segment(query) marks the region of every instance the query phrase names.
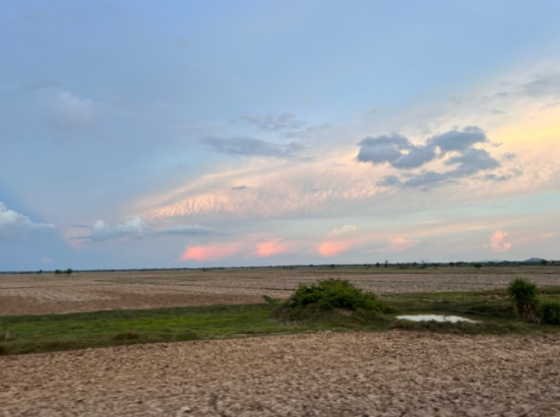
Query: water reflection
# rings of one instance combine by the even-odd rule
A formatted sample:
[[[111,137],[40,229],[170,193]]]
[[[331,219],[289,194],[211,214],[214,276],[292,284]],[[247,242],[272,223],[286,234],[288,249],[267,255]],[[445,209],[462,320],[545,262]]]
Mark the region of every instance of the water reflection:
[[[423,314],[419,315],[401,315],[397,316],[397,319],[413,321],[419,322],[422,321],[427,321],[448,322],[454,323],[461,322],[467,322],[474,323],[477,321],[457,316],[450,315],[452,316],[430,314]]]

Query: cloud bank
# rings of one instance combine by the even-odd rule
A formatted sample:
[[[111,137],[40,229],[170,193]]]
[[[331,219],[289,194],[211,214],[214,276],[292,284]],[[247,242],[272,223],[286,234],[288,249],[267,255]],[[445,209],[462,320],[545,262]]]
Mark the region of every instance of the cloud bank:
[[[95,243],[99,242],[118,241],[124,240],[137,239],[149,236],[160,236],[164,235],[171,236],[192,236],[214,234],[213,230],[209,228],[197,225],[184,225],[180,224],[172,227],[159,230],[155,229],[140,216],[134,216],[123,223],[115,226],[110,226],[101,220],[97,220],[89,229],[91,233],[87,236],[81,236],[75,239],[83,241]]]
[[[52,224],[36,223],[34,222],[26,216],[16,212],[7,208],[4,203],[0,202],[0,238],[15,237],[22,237],[32,232],[39,231],[51,230],[56,227]]]

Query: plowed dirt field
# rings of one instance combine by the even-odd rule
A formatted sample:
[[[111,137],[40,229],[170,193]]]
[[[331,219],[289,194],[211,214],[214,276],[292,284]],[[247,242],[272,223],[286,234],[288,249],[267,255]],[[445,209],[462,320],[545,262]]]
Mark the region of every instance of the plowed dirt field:
[[[560,267],[550,267],[535,266],[508,269],[504,267],[487,268],[477,271],[473,267],[428,269],[412,271],[393,268],[338,267],[269,268],[239,268],[233,269],[134,271],[96,272],[79,272],[68,276],[49,273],[37,274],[0,274],[0,315],[29,314],[44,314],[119,309],[130,309],[219,304],[237,304],[262,302],[262,295],[281,298],[288,297],[300,283],[308,283],[330,277],[348,279],[360,288],[378,293],[461,291],[503,288],[515,277],[521,276],[543,286],[560,285]]]
[[[520,416],[551,417],[560,415],[560,336],[500,337],[478,336],[459,336],[394,331],[387,333],[359,333],[298,335],[130,346],[69,352],[0,357],[0,416],[82,416],[86,417],[195,416],[234,416],[238,417],[299,416],[355,417],[372,416],[410,417],[455,416]]]

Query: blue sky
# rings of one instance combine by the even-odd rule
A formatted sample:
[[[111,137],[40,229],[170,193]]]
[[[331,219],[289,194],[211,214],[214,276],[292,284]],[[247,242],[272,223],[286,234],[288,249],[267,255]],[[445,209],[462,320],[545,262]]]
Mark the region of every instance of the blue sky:
[[[560,258],[560,170],[557,166],[560,136],[560,3],[553,1],[253,1],[159,2],[137,1],[28,1],[0,2],[0,270],[71,268],[181,267],[363,262],[444,261],[493,259]]]

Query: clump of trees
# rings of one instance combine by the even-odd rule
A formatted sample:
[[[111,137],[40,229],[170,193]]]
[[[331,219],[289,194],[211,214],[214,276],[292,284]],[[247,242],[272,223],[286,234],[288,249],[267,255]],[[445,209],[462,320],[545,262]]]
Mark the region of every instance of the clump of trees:
[[[74,272],[71,268],[69,268],[63,271],[63,270],[56,269],[54,272],[55,275],[58,275],[65,274],[69,276],[70,275]]]

